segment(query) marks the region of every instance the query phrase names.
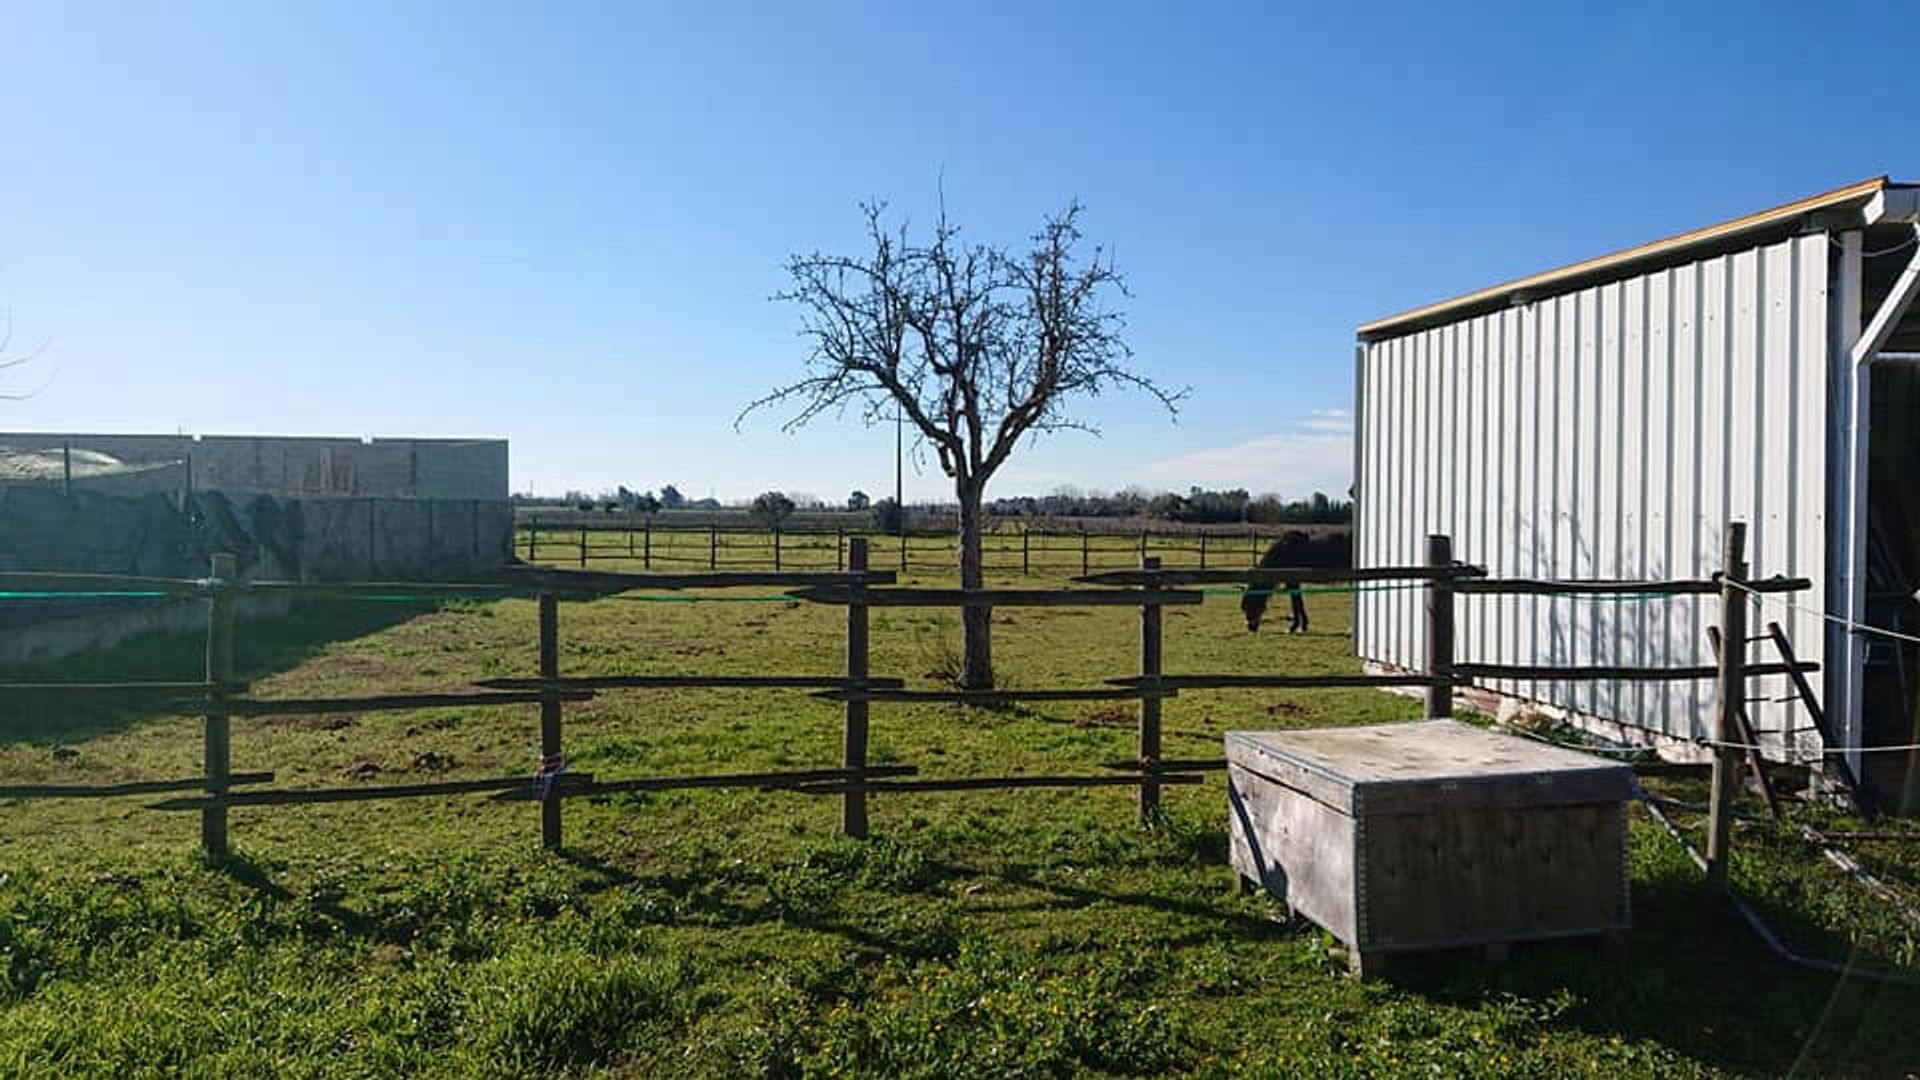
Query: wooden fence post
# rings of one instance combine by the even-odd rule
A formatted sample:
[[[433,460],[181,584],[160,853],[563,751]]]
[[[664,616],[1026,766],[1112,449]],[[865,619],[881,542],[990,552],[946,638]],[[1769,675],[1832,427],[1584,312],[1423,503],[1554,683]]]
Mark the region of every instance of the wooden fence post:
[[[642,551],[643,569],[651,570],[651,545],[652,517],[650,513],[644,520],[643,527],[643,547]]]
[[[1023,527],[1022,532],[1022,575],[1031,575],[1030,550],[1030,531]]]
[[[1090,574],[1090,563],[1088,532],[1083,525],[1080,531],[1082,571],[1083,576]]]
[[[843,735],[843,765],[852,784],[842,799],[842,832],[850,837],[863,838],[869,834],[864,772],[867,762],[869,702],[856,696],[845,703],[845,723]],[[851,599],[847,607],[846,672],[849,680],[864,681],[869,677],[869,622],[864,581],[850,585]],[[864,574],[868,567],[867,541],[863,536],[849,541],[848,565],[850,572]]]
[[[531,563],[537,560],[537,542],[539,523],[537,519],[530,519],[528,542],[528,562]]]
[[[628,556],[630,560],[636,555],[635,544],[635,532],[631,515],[629,515],[626,529],[626,533],[628,552]]]
[[[835,545],[836,565],[836,571],[845,571],[845,548],[846,542],[844,532],[844,527],[837,527],[835,535],[836,539]]]
[[[1204,533],[1200,533],[1199,544],[1199,569],[1203,570],[1207,569],[1207,556],[1208,534]]]
[[[1159,696],[1151,694],[1142,698],[1139,713],[1138,754],[1141,768],[1146,771],[1139,788],[1139,817],[1142,825],[1151,825],[1157,820],[1160,810],[1160,785],[1151,778],[1162,754],[1161,714],[1163,701]],[[1156,681],[1162,673],[1162,614],[1160,604],[1146,603],[1141,606],[1140,664],[1142,679]],[[1159,570],[1159,557],[1145,557],[1141,564],[1144,570]]]
[[[1249,535],[1250,549],[1250,561],[1249,565],[1255,567],[1259,566],[1260,556],[1259,534],[1255,531]]]
[[[1739,751],[1739,712],[1744,704],[1746,680],[1744,673],[1746,650],[1746,599],[1737,584],[1746,582],[1745,523],[1728,522],[1725,532],[1722,565],[1720,648],[1715,687],[1715,725],[1707,850],[1707,881],[1711,896],[1723,895],[1727,889],[1729,849]]]
[[[782,571],[782,532],[776,523],[772,528],[773,565],[775,572]]]
[[[559,796],[559,772],[565,766],[561,740],[562,705],[557,691],[550,688],[541,696],[540,761],[538,775],[543,786],[541,793],[541,834],[543,848],[557,851],[562,845],[562,805]],[[539,666],[541,679],[559,679],[558,601],[553,594],[543,593],[538,596]]]
[[[717,526],[710,524],[709,529],[709,570],[717,570],[717,549],[718,545],[717,536]]]
[[[216,584],[209,598],[205,661],[206,681],[215,684],[204,719],[204,751],[205,791],[215,799],[228,795],[231,770],[230,716],[227,710],[225,685],[233,681],[235,665],[235,628],[234,593],[227,587],[238,575],[236,555],[224,552],[211,556],[211,576]],[[229,854],[228,809],[222,804],[201,810],[201,834],[203,853],[218,859]]]
[[[1453,714],[1454,634],[1455,594],[1451,576],[1429,579],[1427,594],[1427,673],[1437,681],[1428,686],[1426,697],[1426,718],[1450,718]],[[1429,535],[1427,542],[1427,565],[1436,569],[1449,569],[1454,565],[1450,537],[1445,535]]]
[[[583,525],[580,530],[579,539],[579,564],[582,569],[586,568],[588,564],[588,528]]]

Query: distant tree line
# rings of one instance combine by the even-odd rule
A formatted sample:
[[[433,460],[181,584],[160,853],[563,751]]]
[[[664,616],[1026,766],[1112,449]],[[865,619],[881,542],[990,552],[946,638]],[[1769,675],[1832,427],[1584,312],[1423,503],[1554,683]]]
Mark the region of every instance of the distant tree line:
[[[1317,492],[1309,497],[1289,500],[1271,494],[1253,496],[1245,489],[1215,490],[1191,487],[1186,495],[1133,488],[1111,493],[1064,489],[1045,496],[1023,496],[991,500],[984,507],[990,517],[1109,518],[1149,518],[1190,524],[1344,524],[1351,521],[1352,503]],[[635,491],[624,486],[595,496],[571,490],[558,500],[516,494],[515,501],[527,505],[565,506],[579,510],[651,515],[664,510],[721,510],[727,507],[716,498],[688,499],[672,483],[655,490]],[[741,506],[768,525],[780,523],[797,511],[842,511],[867,517],[882,533],[900,530],[903,510],[892,498],[871,499],[864,491],[854,490],[842,504],[832,505],[811,496],[769,490]],[[929,505],[921,508],[952,511],[950,506]]]
[[[1320,491],[1307,498],[1287,500],[1271,494],[1254,497],[1245,488],[1220,491],[1191,487],[1186,495],[1168,492],[1154,494],[1137,488],[1114,493],[1087,493],[1065,490],[1041,497],[1026,496],[993,500],[987,509],[995,516],[1099,517],[1144,517],[1195,524],[1247,523],[1254,524],[1343,524],[1351,521],[1352,502],[1333,499]]]

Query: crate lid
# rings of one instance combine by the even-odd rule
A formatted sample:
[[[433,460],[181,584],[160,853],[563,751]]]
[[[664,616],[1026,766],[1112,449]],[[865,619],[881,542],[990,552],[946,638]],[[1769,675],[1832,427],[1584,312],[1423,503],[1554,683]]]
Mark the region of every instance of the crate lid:
[[[1230,764],[1301,792],[1349,815],[1407,813],[1446,809],[1513,807],[1623,801],[1633,797],[1637,784],[1630,767],[1597,756],[1444,719],[1352,727],[1226,732],[1226,755]]]

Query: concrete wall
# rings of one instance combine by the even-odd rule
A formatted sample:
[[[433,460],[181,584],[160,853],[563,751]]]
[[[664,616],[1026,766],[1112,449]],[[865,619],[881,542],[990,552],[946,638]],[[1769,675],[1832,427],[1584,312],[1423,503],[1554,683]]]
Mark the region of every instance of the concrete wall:
[[[0,570],[60,571],[180,577],[205,576],[214,551],[236,554],[243,578],[285,580],[460,581],[486,579],[512,559],[512,513],[506,500],[238,497],[203,491],[182,502],[173,496],[118,497],[78,489],[68,496],[55,484],[0,485]],[[122,598],[0,598],[0,666],[49,660],[111,645],[140,633],[198,627],[205,605]]]
[[[508,495],[508,443],[504,440],[423,439],[379,439],[263,436],[185,436],[85,433],[0,433],[0,446],[22,449],[57,449],[65,445],[102,452],[129,463],[187,462],[194,490],[273,495],[505,500]]]

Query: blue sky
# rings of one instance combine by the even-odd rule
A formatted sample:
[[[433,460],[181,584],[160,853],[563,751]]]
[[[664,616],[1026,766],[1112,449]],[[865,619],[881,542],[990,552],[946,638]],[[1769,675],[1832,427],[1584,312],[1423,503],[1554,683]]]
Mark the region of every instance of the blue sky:
[[[1907,5],[1539,5],[1130,5],[1120,4],[500,5],[496,4],[12,4],[0,18],[0,305],[12,309],[18,346],[48,345],[9,385],[38,393],[0,407],[0,429],[508,436],[516,490],[661,485],[732,499],[774,487],[831,498],[892,488],[892,432],[829,422],[786,436],[771,415],[732,430],[739,406],[799,369],[793,312],[768,301],[790,251],[858,248],[860,199],[883,198],[915,222],[928,219],[939,191],[973,238],[1014,243],[1072,197],[1085,202],[1087,235],[1115,250],[1134,295],[1127,308],[1139,367],[1193,391],[1176,425],[1139,400],[1103,399],[1088,411],[1105,437],[1064,435],[1032,447],[1000,474],[994,495],[1079,487],[1233,485],[1294,495],[1345,488],[1354,325],[1398,309],[1881,173],[1920,180],[1920,144],[1899,101],[1914,99],[1915,74],[1871,61],[1881,35],[1913,22]],[[944,483],[929,464],[908,477],[909,495],[939,495]]]

